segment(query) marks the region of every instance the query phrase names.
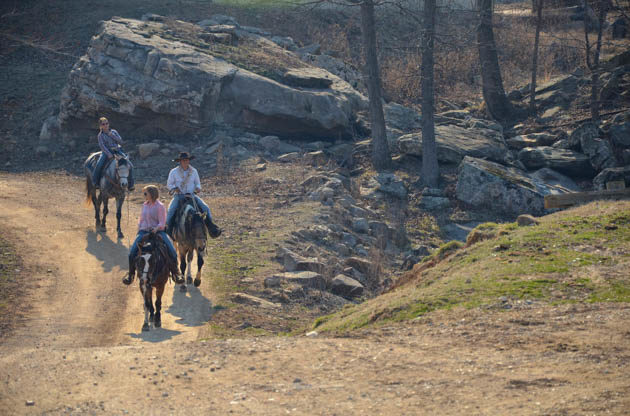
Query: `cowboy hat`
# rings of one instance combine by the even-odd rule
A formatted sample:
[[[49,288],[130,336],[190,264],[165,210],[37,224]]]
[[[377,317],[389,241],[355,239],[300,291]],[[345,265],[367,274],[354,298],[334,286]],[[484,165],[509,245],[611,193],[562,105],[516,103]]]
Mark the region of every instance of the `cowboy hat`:
[[[196,157],[191,155],[187,152],[180,152],[178,157],[174,159],[173,158],[173,162],[178,162],[182,160],[183,159],[187,159],[192,160]]]

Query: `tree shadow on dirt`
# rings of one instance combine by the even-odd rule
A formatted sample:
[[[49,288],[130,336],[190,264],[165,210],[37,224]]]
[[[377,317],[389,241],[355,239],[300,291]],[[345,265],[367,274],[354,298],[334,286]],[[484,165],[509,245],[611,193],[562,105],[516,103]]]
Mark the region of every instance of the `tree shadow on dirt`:
[[[161,328],[153,328],[149,331],[143,332],[142,331],[136,334],[132,333],[125,334],[132,338],[137,339],[141,339],[142,341],[155,343],[164,341],[169,340],[182,333],[180,331],[172,330]]]
[[[191,327],[203,325],[210,320],[214,310],[211,301],[204,296],[198,288],[191,285],[187,285],[187,292],[180,292],[178,284],[173,291],[172,302],[166,312],[180,318],[175,321],[179,324]]]
[[[86,251],[94,256],[102,263],[103,272],[111,272],[113,268],[117,266],[126,269],[128,266],[128,249],[123,243],[121,239],[115,242],[109,238],[107,234],[90,230],[88,230],[86,236],[86,243],[87,241]]]

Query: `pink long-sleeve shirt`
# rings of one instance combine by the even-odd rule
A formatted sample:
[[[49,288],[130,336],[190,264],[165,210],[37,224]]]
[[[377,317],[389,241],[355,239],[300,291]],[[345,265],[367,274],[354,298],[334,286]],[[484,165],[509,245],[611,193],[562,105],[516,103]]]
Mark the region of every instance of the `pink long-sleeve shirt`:
[[[143,205],[141,214],[138,225],[140,230],[149,231],[155,227],[159,230],[164,230],[166,222],[166,210],[164,205],[158,200],[154,202],[145,201]]]

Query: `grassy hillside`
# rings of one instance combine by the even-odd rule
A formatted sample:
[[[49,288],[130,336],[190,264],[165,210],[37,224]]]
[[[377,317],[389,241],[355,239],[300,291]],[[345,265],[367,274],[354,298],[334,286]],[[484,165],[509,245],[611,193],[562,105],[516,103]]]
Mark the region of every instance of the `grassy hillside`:
[[[410,274],[403,277],[406,282],[392,291],[363,304],[350,306],[337,313],[320,318],[314,324],[318,331],[340,332],[387,322],[409,320],[438,309],[465,308],[486,308],[509,309],[519,305],[588,302],[630,302],[630,202],[599,202],[540,218],[540,225],[521,227],[514,223],[500,224],[486,223],[473,231],[481,241],[459,248],[455,243],[437,251],[432,257],[414,267]]]

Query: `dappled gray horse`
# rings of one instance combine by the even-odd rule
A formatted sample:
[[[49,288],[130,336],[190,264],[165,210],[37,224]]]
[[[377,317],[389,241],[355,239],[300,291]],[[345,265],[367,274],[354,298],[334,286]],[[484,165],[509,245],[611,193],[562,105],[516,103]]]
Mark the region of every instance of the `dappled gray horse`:
[[[197,264],[198,268],[194,284],[197,288],[201,282],[201,272],[204,262],[203,258],[205,251],[207,240],[206,227],[204,221],[205,213],[201,213],[196,209],[193,197],[188,197],[176,213],[175,222],[175,226],[173,232],[173,239],[176,244],[177,249],[180,259],[180,270],[182,275],[186,274],[188,284],[193,283],[192,278],[192,261],[194,252],[197,252]],[[186,291],[186,284],[181,284],[180,291]]]
[[[84,164],[86,175],[86,204],[94,204],[95,214],[95,225],[97,230],[106,231],[106,217],[108,213],[108,202],[109,198],[116,198],[116,213],[118,238],[123,238],[120,224],[121,216],[121,210],[125,197],[125,193],[128,183],[128,178],[133,168],[127,157],[119,154],[115,154],[115,158],[106,165],[100,181],[99,187],[100,191],[97,197],[97,191],[92,182],[93,171],[101,152],[97,152],[90,155],[86,160]],[[102,218],[101,220],[100,209],[101,203],[103,204]]]

